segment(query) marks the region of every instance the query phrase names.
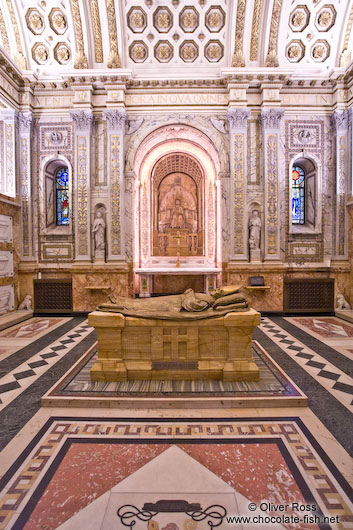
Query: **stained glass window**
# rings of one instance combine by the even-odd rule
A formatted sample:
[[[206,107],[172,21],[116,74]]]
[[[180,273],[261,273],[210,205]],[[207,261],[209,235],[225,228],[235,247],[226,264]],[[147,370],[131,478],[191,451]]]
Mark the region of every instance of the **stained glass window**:
[[[298,166],[293,166],[292,173],[292,224],[305,224],[305,176],[304,172],[302,168]]]
[[[56,175],[56,225],[69,225],[69,179],[68,168],[64,167],[57,170]]]

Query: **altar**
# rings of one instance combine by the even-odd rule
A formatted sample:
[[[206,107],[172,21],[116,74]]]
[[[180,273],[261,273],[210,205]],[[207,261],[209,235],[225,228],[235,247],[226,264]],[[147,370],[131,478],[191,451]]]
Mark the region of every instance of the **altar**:
[[[251,309],[243,312],[231,312],[215,318],[207,318],[199,320],[183,320],[179,321],[134,317],[116,313],[97,311],[90,314],[88,318],[89,325],[95,327],[98,335],[98,358],[91,370],[91,379],[97,381],[156,380],[188,380],[217,379],[227,381],[255,381],[259,379],[259,370],[253,358],[252,349],[252,333],[260,323],[260,313]]]

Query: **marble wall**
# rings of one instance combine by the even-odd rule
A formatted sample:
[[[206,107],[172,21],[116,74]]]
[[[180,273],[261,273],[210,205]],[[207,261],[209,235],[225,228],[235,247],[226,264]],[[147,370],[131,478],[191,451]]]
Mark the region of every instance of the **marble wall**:
[[[18,272],[20,261],[20,205],[16,200],[0,195],[0,214],[5,216],[12,217],[12,241],[0,242],[0,253],[4,256],[8,256],[11,252],[11,257],[13,274],[0,275],[0,287],[12,285],[14,294],[12,307],[16,308],[25,295],[20,288],[19,276]]]

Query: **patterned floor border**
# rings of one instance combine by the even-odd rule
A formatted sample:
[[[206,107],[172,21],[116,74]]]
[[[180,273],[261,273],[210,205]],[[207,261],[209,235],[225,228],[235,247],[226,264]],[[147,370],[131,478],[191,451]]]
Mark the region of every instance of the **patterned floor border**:
[[[88,391],[71,392],[64,390],[73,378],[82,371],[91,358],[96,346],[92,346],[89,350],[42,398],[42,406],[49,407],[104,407],[143,408],[150,407],[169,408],[173,407],[190,408],[218,408],[263,406],[270,407],[288,407],[307,406],[307,397],[279,366],[266,352],[258,342],[254,340],[254,345],[260,353],[269,370],[280,380],[283,387],[283,392],[263,393],[257,392],[252,388],[255,384],[249,383],[249,391],[235,391],[231,396],[229,392],[219,393],[212,396],[194,392],[192,394],[188,393],[183,396],[179,393],[174,396],[172,392],[162,397],[160,392],[154,395],[150,393],[146,395],[143,391],[139,394],[133,391],[131,395],[107,391],[92,392]]]
[[[238,418],[216,419],[173,419],[119,418],[51,417],[44,425],[5,474],[0,481],[0,487],[3,493],[0,498],[0,529],[18,529],[23,528],[60,464],[70,445],[74,443],[134,443],[244,443],[251,440],[261,443],[276,443],[283,446],[282,454],[305,498],[308,503],[315,502],[324,516],[338,516],[340,529],[352,528],[353,520],[353,491],[335,465],[312,435],[300,418],[295,417]],[[321,527],[327,529],[332,527],[326,525]]]
[[[260,329],[287,354],[321,384],[340,402],[351,412],[353,412],[353,378],[348,375],[311,349],[269,318],[262,318],[261,321]]]

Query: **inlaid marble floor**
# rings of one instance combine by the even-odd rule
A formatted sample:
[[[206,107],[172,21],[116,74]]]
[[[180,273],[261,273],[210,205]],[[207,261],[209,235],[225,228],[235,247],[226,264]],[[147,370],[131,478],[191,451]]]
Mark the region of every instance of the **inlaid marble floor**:
[[[352,360],[349,355],[353,333],[353,325],[332,317],[311,317],[281,318],[264,318],[254,338],[309,398],[309,407],[168,410],[157,409],[133,410],[98,408],[42,408],[40,399],[95,343],[96,335],[83,318],[47,319],[26,322],[0,333],[2,348],[12,352],[0,359],[0,444],[0,529],[90,529],[131,528],[130,523],[135,520],[134,530],[204,530],[212,527],[209,522],[222,529],[283,528],[291,529],[326,528],[353,528],[352,486],[353,482]],[[286,506],[282,515],[300,517],[296,522],[281,519],[267,523],[260,519],[279,515],[279,505]],[[229,516],[247,516],[256,519],[231,522]],[[126,504],[132,505],[132,516],[126,515]],[[312,523],[304,514],[319,517]],[[300,512],[299,505],[309,506],[308,511]],[[332,518],[327,525],[323,517]],[[20,327],[34,324],[33,329]],[[12,343],[21,339],[27,343]]]

